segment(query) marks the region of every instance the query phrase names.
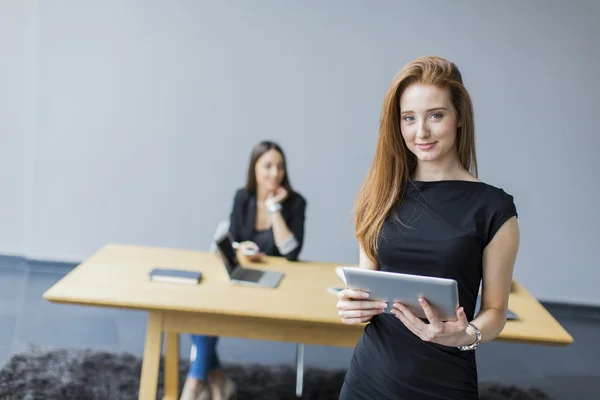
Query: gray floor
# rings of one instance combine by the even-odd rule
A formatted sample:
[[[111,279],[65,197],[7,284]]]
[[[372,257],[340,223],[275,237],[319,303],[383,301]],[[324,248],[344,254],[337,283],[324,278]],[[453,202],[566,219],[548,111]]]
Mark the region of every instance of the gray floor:
[[[68,267],[49,264],[30,264],[18,258],[0,257],[0,366],[13,354],[31,345],[46,347],[76,347],[128,352],[142,355],[146,320],[146,315],[142,312],[50,304],[42,298],[42,293],[69,271]],[[591,399],[600,398],[600,314],[598,310],[569,307],[562,305],[547,305],[549,310],[571,334],[575,339],[575,343],[566,347],[554,347],[493,342],[482,346],[477,352],[480,381],[494,381],[526,387],[537,387],[544,390],[556,400]],[[295,358],[295,346],[291,344],[223,338],[219,344],[219,353],[223,361],[266,364],[293,363]],[[329,368],[345,368],[351,356],[351,349],[315,346],[306,346],[305,361],[307,365]],[[189,336],[183,334],[181,352],[183,357],[188,357],[190,348]]]

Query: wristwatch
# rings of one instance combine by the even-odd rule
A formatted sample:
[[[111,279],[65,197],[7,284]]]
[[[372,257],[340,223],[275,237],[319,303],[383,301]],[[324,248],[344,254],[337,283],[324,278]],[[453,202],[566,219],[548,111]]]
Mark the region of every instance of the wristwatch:
[[[269,214],[272,214],[277,211],[281,210],[282,207],[281,204],[277,203],[273,203],[275,204],[270,205],[267,210]]]
[[[458,349],[465,351],[475,350],[481,342],[482,336],[481,332],[474,324],[470,323],[467,325],[469,326],[475,331],[476,335],[476,340],[473,344],[465,346],[458,346]]]

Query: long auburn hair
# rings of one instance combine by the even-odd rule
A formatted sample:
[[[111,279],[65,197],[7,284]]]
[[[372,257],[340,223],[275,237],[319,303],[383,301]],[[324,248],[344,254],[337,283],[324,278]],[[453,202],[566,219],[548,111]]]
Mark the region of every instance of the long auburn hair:
[[[289,196],[294,193],[290,181],[287,168],[287,163],[285,155],[281,147],[277,143],[270,141],[261,141],[254,146],[251,152],[246,181],[245,190],[250,193],[256,193],[257,188],[256,171],[256,165],[259,158],[270,150],[275,150],[280,153],[283,161],[284,176],[282,181],[281,186],[285,188]]]
[[[433,85],[440,88],[450,90],[453,105],[456,110],[458,123],[456,142],[459,162],[464,169],[477,177],[477,166],[475,149],[473,105],[468,92],[463,84],[461,73],[455,64],[439,56],[426,56],[414,60],[406,65],[396,74],[385,96],[380,117],[380,126],[375,156],[371,167],[362,185],[354,205],[354,215],[356,226],[356,238],[370,260],[376,261],[378,246],[378,238],[385,220],[396,206],[402,201],[406,187],[417,166],[417,158],[407,147],[401,134],[400,103],[401,95],[408,86],[415,84]]]

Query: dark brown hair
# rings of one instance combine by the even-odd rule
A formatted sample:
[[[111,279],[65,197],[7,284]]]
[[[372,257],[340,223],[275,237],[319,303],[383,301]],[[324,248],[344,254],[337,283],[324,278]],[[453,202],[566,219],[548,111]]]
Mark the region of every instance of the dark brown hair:
[[[400,121],[400,98],[405,89],[413,84],[433,85],[450,91],[452,102],[456,110],[458,123],[456,145],[460,165],[477,177],[477,167],[475,147],[473,106],[468,92],[463,84],[461,73],[454,63],[437,56],[420,57],[405,65],[394,78],[384,99],[380,119],[379,133],[375,156],[370,170],[363,183],[355,203],[354,214],[356,225],[356,238],[370,260],[376,261],[378,238],[384,222],[394,207],[402,201],[405,187],[417,167],[417,158],[407,147],[402,136]]]
[[[281,185],[285,188],[289,196],[293,193],[288,174],[285,154],[280,146],[274,142],[270,141],[262,141],[256,144],[252,150],[249,164],[245,189],[248,193],[256,193],[257,188],[256,173],[256,165],[259,158],[270,150],[274,150],[280,153],[283,161],[284,176]]]

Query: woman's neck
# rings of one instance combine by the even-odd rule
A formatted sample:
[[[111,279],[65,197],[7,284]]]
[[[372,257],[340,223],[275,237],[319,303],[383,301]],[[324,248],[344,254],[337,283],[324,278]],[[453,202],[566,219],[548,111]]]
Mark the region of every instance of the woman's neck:
[[[419,160],[415,171],[412,177],[413,180],[420,181],[428,181],[455,180],[465,179],[469,174],[460,164],[457,157],[451,157],[446,160],[428,161],[423,161]]]

